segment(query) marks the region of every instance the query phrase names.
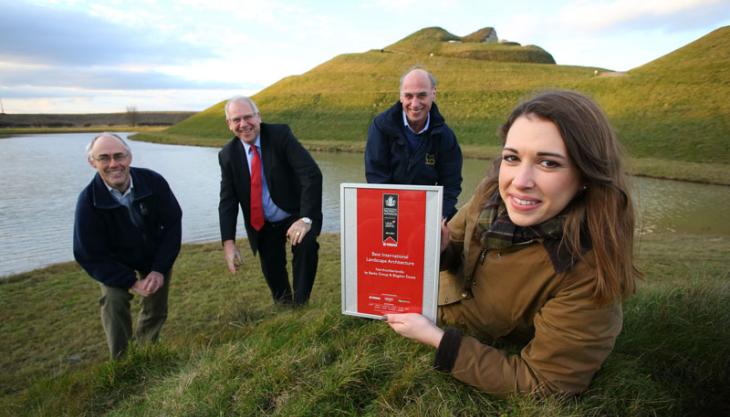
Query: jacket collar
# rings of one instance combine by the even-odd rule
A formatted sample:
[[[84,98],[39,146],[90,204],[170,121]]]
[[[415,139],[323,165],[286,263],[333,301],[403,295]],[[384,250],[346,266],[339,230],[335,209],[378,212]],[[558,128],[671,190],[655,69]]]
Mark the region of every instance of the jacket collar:
[[[92,182],[92,192],[93,204],[96,208],[105,209],[113,209],[122,205],[113,197],[99,174],[96,173]],[[137,168],[130,167],[130,173],[134,186],[134,199],[135,201],[146,197],[152,194],[149,184],[140,176]]]

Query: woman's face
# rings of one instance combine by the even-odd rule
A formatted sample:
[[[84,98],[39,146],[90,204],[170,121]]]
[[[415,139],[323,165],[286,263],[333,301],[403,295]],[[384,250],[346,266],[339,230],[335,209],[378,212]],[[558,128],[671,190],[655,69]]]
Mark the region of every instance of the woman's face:
[[[499,175],[499,189],[501,197],[505,203],[510,218],[517,226],[530,226],[539,224],[554,217],[566,207],[582,186],[579,173],[569,157],[564,143],[557,128],[552,122],[533,115],[523,115],[516,119],[507,134],[505,145],[503,149]]]

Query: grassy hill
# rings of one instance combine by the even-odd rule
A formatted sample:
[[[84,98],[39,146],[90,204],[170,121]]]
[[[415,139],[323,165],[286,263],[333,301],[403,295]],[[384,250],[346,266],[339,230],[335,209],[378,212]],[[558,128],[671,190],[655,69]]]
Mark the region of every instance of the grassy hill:
[[[494,149],[499,143],[495,131],[518,101],[536,91],[547,88],[577,89],[595,98],[606,110],[630,155],[635,158],[655,158],[672,161],[711,163],[723,165],[730,163],[730,99],[730,27],[723,27],[674,52],[624,74],[618,74],[598,68],[558,65],[523,61],[524,57],[541,49],[514,44],[474,43],[471,34],[461,38],[438,28],[426,28],[384,48],[361,53],[340,55],[299,76],[286,77],[257,94],[255,98],[266,121],[288,123],[303,141],[335,143],[339,146],[361,149],[366,139],[367,128],[374,116],[398,100],[398,80],[403,71],[414,64],[424,65],[438,77],[437,102],[462,144]],[[142,138],[166,142],[219,146],[230,136],[224,122],[223,103],[219,103],[157,135]],[[508,62],[489,58],[490,50],[502,53],[516,48],[521,50],[522,58]]]
[[[441,56],[503,62],[539,63],[555,64],[553,57],[542,49],[536,46],[522,46],[515,42],[498,42],[493,28],[483,28],[468,35],[461,37],[454,35],[439,27],[433,27],[420,30],[380,51],[418,56]]]
[[[730,27],[725,26],[669,54],[628,72],[624,77],[603,79],[597,82],[581,83],[576,86],[594,94],[605,108],[631,152],[639,156],[652,156],[675,160],[706,162],[730,163],[730,69]]]

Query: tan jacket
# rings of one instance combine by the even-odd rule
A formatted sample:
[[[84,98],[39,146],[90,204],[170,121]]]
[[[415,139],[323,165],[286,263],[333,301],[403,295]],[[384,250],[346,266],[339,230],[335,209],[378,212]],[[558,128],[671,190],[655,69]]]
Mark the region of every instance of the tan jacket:
[[[503,251],[483,251],[475,228],[482,203],[472,198],[449,223],[451,244],[442,257],[442,269],[449,266],[452,271],[441,272],[439,300],[439,321],[463,329],[472,336],[462,336],[453,329],[448,329],[436,355],[436,367],[450,372],[454,377],[483,391],[499,395],[520,392],[541,394],[558,393],[578,393],[584,391],[612,349],[622,326],[622,311],[620,301],[601,307],[592,300],[595,271],[586,261],[579,261],[565,273],[557,273],[542,242],[537,241]],[[518,354],[508,354],[480,341],[488,343],[501,338],[523,340],[527,343]]]

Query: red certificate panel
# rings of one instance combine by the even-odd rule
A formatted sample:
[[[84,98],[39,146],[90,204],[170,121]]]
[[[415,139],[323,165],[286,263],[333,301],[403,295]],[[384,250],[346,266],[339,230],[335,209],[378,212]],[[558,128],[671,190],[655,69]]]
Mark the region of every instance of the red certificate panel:
[[[411,312],[422,314],[426,199],[426,191],[375,189],[357,189],[357,292],[358,312],[376,315]]]

